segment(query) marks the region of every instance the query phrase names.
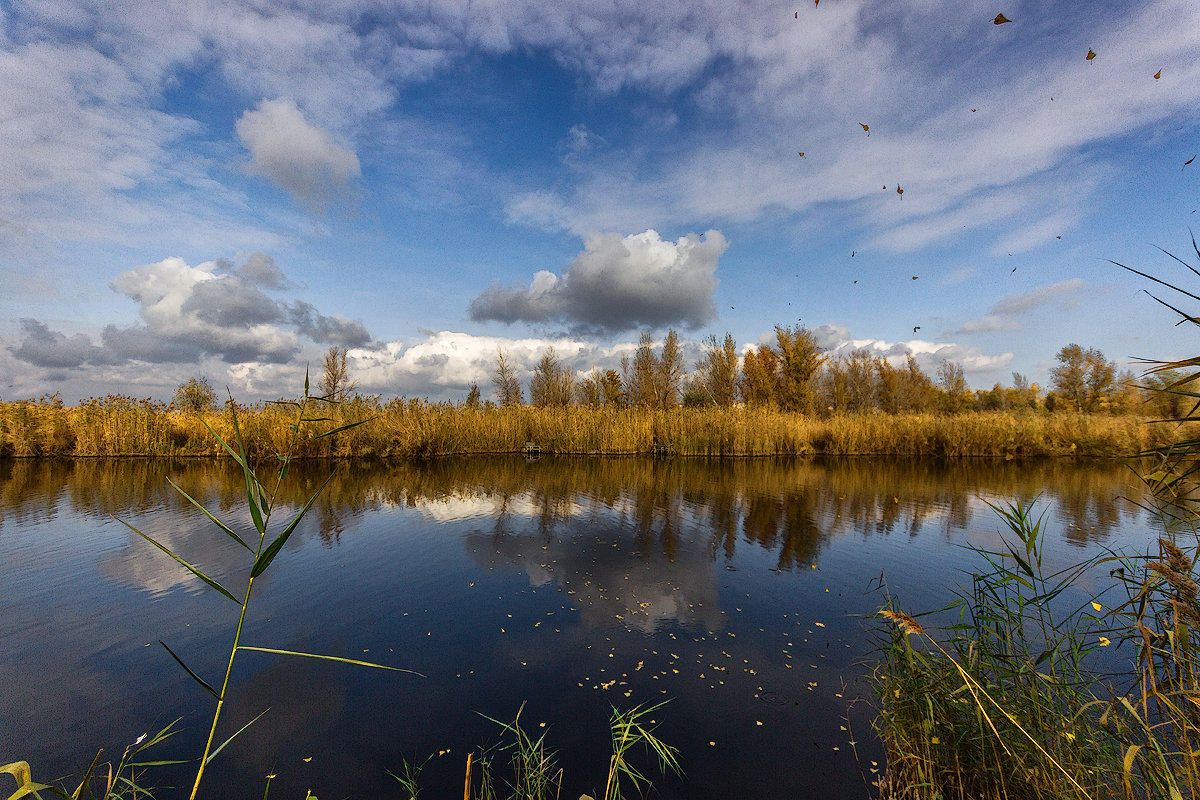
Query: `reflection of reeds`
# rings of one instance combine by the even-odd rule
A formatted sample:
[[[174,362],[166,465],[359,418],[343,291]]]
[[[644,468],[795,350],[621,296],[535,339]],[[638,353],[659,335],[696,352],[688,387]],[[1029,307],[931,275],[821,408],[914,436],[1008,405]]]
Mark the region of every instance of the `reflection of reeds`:
[[[385,403],[374,398],[356,397],[332,410],[337,424],[372,418],[374,424],[303,446],[296,457],[336,457],[418,459],[458,454],[523,452],[528,441],[536,442],[546,454],[627,454],[652,452],[657,442],[682,456],[847,455],[851,454],[1015,457],[1076,455],[1123,456],[1164,445],[1187,431],[1143,425],[1138,417],[1061,413],[977,412],[952,415],[922,414],[851,414],[816,417],[759,408],[654,409],[516,407],[468,408],[443,403],[398,399]],[[232,435],[229,406],[224,411],[186,412],[148,400],[111,395],[90,399],[71,409],[52,401],[0,403],[0,455],[39,456],[219,455],[207,433],[206,422],[224,436]],[[288,440],[291,420],[278,403],[235,408],[251,455],[262,458],[280,450]]]

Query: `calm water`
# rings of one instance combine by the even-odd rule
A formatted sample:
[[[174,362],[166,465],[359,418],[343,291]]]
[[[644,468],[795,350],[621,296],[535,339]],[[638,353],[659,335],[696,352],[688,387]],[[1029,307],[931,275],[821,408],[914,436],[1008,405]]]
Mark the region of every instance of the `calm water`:
[[[495,719],[520,719],[559,751],[566,776],[563,798],[602,793],[608,757],[607,719],[612,707],[671,700],[657,715],[662,738],[680,748],[685,777],[657,779],[654,796],[697,798],[866,798],[873,762],[882,762],[865,700],[880,575],[910,611],[940,607],[976,561],[960,545],[996,545],[1001,524],[985,503],[1038,498],[1049,528],[1047,567],[1076,561],[1106,548],[1144,551],[1157,535],[1132,472],[1121,464],[984,462],[575,460],[459,459],[425,466],[306,466],[292,474],[295,505],[333,470],[334,481],[257,587],[243,643],[366,659],[418,671],[426,677],[250,652],[239,657],[225,736],[267,707],[270,711],[217,758],[205,797],[260,797],[266,774],[277,774],[271,798],[381,798],[402,796],[388,772],[435,753],[422,778],[429,797],[460,792],[466,752],[499,741]],[[163,759],[200,753],[212,703],[157,643],[162,639],[212,683],[220,679],[238,609],[111,519],[114,514],[154,536],[237,592],[248,576],[245,553],[166,487],[168,475],[220,517],[250,527],[235,473],[224,462],[31,463],[4,461],[0,470],[0,761],[28,759],[41,780],[79,771],[101,746],[112,756],[142,733],[182,716],[183,732],[158,752]],[[155,785],[190,785],[187,772],[161,771]]]

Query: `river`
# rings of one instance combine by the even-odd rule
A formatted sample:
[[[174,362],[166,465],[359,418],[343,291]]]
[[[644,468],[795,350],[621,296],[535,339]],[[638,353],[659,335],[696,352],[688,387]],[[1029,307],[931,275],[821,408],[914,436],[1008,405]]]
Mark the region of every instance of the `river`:
[[[497,721],[519,721],[559,754],[565,798],[603,794],[609,755],[608,719],[612,709],[670,701],[652,713],[660,738],[679,748],[682,777],[649,771],[655,796],[690,798],[864,798],[884,759],[871,722],[869,671],[879,623],[869,617],[890,591],[909,611],[943,607],[980,561],[966,546],[997,547],[1003,525],[987,503],[1032,502],[1045,513],[1047,570],[1109,550],[1147,551],[1159,533],[1134,472],[1122,462],[1005,461],[526,459],[489,457],[404,465],[297,464],[282,491],[276,518],[281,524],[332,471],[333,479],[269,570],[256,583],[242,644],[373,661],[422,673],[418,675],[256,652],[240,654],[220,739],[270,709],[215,758],[201,797],[260,797],[271,773],[271,798],[383,798],[404,796],[391,773],[427,761],[420,779],[427,796],[458,796],[467,752],[502,742]],[[239,472],[222,461],[5,461],[0,466],[0,762],[27,759],[39,781],[83,770],[101,746],[112,757],[140,735],[180,718],[180,733],[154,751],[157,758],[195,758],[202,749],[214,703],[158,643],[164,641],[201,676],[220,685],[239,608],[124,527],[117,518],[137,527],[239,594],[249,575],[248,554],[169,487],[167,476],[239,532],[251,530]],[[160,787],[191,785],[188,769],[154,768],[146,781]],[[496,752],[499,779],[508,754]],[[1103,587],[1084,583],[1081,599]],[[165,787],[157,797],[187,796]]]

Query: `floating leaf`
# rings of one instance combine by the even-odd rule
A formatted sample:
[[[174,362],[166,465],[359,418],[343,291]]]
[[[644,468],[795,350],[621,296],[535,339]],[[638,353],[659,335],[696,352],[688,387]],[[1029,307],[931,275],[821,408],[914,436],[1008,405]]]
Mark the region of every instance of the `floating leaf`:
[[[993,22],[995,25],[999,25],[1011,22],[1004,14],[1000,13],[994,18]]]
[[[1091,604],[1095,611],[1099,612],[1103,610],[1103,606],[1098,602],[1092,601]]]

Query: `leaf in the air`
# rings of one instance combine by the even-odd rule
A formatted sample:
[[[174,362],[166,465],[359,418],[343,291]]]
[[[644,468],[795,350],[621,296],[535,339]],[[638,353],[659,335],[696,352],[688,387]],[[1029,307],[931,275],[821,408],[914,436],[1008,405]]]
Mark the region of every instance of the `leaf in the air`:
[[[993,21],[995,25],[999,25],[1011,22],[1002,12],[995,17]]]

